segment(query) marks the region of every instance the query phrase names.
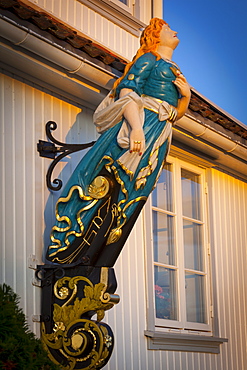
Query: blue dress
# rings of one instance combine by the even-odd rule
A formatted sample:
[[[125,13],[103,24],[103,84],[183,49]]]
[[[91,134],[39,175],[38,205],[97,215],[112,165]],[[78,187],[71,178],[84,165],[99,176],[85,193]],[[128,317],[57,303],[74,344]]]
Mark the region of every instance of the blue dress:
[[[118,231],[116,238],[108,239],[108,246],[121,237],[121,228],[126,225],[140,202],[146,200],[155,185],[167,153],[167,139],[158,149],[155,169],[146,174],[145,185],[136,189],[136,180],[143,169],[148,167],[150,158],[155,142],[162,132],[167,121],[160,121],[157,113],[145,107],[144,112],[145,116],[143,129],[145,134],[146,148],[135,172],[131,178],[127,170],[118,161],[125,151],[129,151],[119,146],[117,136],[122,124],[122,120],[102,134],[94,145],[81,160],[65,187],[56,207],[56,222],[51,232],[51,243],[48,248],[47,257],[52,262],[64,263],[73,262],[78,254],[83,247],[83,243],[78,243],[77,252],[72,247],[77,238],[81,238],[86,234],[95,216],[104,205],[105,199],[94,199],[89,196],[88,188],[95,178],[104,171],[109,172],[119,186],[114,212],[112,204],[108,211],[115,214],[116,222],[108,227],[107,231],[109,235],[113,229]],[[175,76],[171,69],[172,64],[162,59],[157,60],[151,52],[139,57],[117,88],[116,95],[117,100],[121,89],[126,88],[131,89],[140,96],[146,95],[167,102],[173,106],[177,107],[179,96],[179,92],[173,83]],[[73,249],[73,258],[67,258],[61,257],[65,250],[68,256]],[[86,239],[84,245],[90,244]]]

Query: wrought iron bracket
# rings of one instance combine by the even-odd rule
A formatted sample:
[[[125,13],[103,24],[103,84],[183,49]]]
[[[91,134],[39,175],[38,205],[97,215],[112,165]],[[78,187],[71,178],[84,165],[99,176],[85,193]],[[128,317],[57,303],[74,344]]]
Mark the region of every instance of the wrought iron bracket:
[[[46,176],[46,182],[47,186],[50,190],[57,191],[61,189],[62,185],[62,181],[56,178],[52,182],[51,179],[52,173],[57,163],[63,158],[75,152],[83,150],[90,147],[94,145],[95,141],[89,143],[81,144],[72,144],[64,143],[59,141],[53,137],[52,132],[56,130],[57,126],[56,122],[52,121],[48,121],[46,124],[46,135],[49,141],[45,141],[41,140],[37,143],[37,150],[42,158],[43,157],[53,159],[53,161],[49,167]]]

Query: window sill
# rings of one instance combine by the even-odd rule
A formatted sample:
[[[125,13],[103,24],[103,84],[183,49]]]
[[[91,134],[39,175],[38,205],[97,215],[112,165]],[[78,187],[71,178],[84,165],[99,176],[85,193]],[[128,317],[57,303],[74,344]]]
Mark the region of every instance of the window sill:
[[[107,0],[93,0],[95,1],[87,0],[78,0],[83,4],[87,6],[98,13],[129,32],[138,37],[140,37],[141,29],[147,26],[141,21],[130,14],[130,13],[118,6],[114,3]]]
[[[225,338],[214,337],[199,335],[177,334],[169,333],[165,333],[157,331],[143,331],[148,340],[148,350],[159,350],[180,351],[191,352],[212,353],[216,354],[220,353],[220,345],[229,340]]]

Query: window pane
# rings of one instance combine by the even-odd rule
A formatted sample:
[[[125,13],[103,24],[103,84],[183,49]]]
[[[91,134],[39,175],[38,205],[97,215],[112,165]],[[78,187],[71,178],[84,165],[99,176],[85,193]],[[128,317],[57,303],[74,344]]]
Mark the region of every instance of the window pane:
[[[124,4],[128,5],[128,0],[118,0]]]
[[[202,225],[199,225],[193,222],[188,221],[183,219],[183,224],[184,246],[184,250],[185,268],[202,271],[204,271],[203,264],[203,255],[202,236],[201,238],[202,230]]]
[[[171,265],[175,265],[175,255],[174,224],[174,217],[153,210],[153,234],[154,256],[154,261],[162,263]]]
[[[200,200],[200,188],[201,186],[199,181],[201,177],[191,172],[184,169],[181,169],[182,188],[182,199],[183,215],[192,218],[200,220],[201,219]]]
[[[168,164],[164,166],[164,168],[158,181],[156,187],[153,192],[152,195],[152,202],[153,206],[172,212],[173,211],[173,207],[172,180],[172,166]]]
[[[186,287],[186,299],[187,317],[187,321],[191,322],[206,323],[206,319],[205,298],[205,283],[204,285],[205,276],[194,274],[187,271],[185,275]]]
[[[176,271],[171,269],[156,266],[154,267],[155,281],[155,297],[156,317],[159,318],[164,319],[177,320],[177,302],[176,275]]]

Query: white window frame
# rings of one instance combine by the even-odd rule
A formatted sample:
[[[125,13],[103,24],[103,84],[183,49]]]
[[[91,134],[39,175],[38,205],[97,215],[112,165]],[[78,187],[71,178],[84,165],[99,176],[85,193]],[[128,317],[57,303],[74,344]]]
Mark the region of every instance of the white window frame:
[[[213,300],[217,301],[216,294],[213,289],[211,265],[210,261],[211,255],[210,247],[208,190],[206,178],[206,170],[200,166],[196,166],[179,159],[168,156],[167,162],[173,166],[173,174],[172,188],[174,199],[174,212],[168,212],[166,213],[178,218],[178,222],[175,221],[175,233],[176,243],[180,243],[180,248],[183,248],[182,240],[183,236],[182,211],[182,202],[181,181],[176,181],[177,187],[174,183],[174,179],[181,179],[181,168],[188,170],[201,176],[201,201],[202,219],[204,226],[203,231],[205,270],[207,276],[205,290],[207,313],[207,324],[197,323],[190,323],[186,325],[185,314],[180,311],[179,315],[180,320],[156,319],[154,288],[155,283],[154,278],[153,234],[152,219],[152,197],[150,196],[144,211],[144,220],[147,282],[147,329],[143,332],[147,339],[148,350],[161,350],[212,353],[216,354],[220,352],[220,345],[229,340],[218,336],[217,319],[217,311],[213,305]],[[181,275],[185,276],[184,271],[184,261],[182,252],[182,258],[178,259],[180,279],[184,279]],[[185,288],[182,293],[178,291],[178,298],[182,294],[182,298],[185,302]]]
[[[111,2],[115,4],[126,11],[130,12],[131,15],[135,16],[134,11],[135,2],[137,1],[133,0],[127,0],[127,4],[125,4],[120,0],[108,0]]]
[[[180,284],[178,284],[178,295],[179,299],[178,308],[178,320],[160,319],[155,317],[154,280],[154,265],[160,265],[154,261],[153,251],[152,202],[152,198],[150,197],[145,211],[146,235],[147,255],[148,267],[147,265],[149,293],[148,291],[149,309],[152,313],[153,318],[150,323],[149,327],[156,328],[160,331],[182,333],[202,333],[205,335],[212,335],[211,304],[209,260],[208,242],[206,204],[206,187],[205,170],[201,168],[175,158],[168,158],[167,162],[172,165],[172,191],[174,199],[174,212],[170,212],[164,211],[164,213],[172,215],[175,221],[175,239],[177,258],[177,264],[176,268],[178,271]],[[200,198],[202,215],[202,222],[194,221],[203,225],[203,234],[202,236],[204,248],[204,259],[205,271],[202,273],[206,275],[205,290],[205,305],[207,309],[207,323],[197,323],[187,322],[185,315],[187,313],[181,309],[182,302],[186,303],[185,296],[185,289],[180,289],[185,283],[185,270],[184,266],[183,249],[183,239],[182,196],[181,181],[177,181],[181,178],[181,168],[190,171],[200,176],[201,190]],[[172,266],[162,264],[163,267],[170,267]],[[190,271],[198,274],[198,271]],[[186,218],[191,221],[195,220]],[[174,180],[176,180],[176,185]]]
[[[127,6],[118,0],[76,0],[78,1],[99,14],[127,31],[136,37],[140,37],[142,29],[146,27],[146,24],[139,19],[140,17],[136,9],[138,8],[139,2],[140,0],[127,0],[131,2],[129,6]]]

